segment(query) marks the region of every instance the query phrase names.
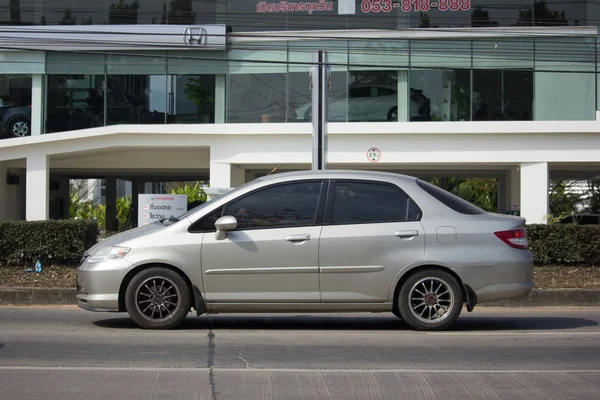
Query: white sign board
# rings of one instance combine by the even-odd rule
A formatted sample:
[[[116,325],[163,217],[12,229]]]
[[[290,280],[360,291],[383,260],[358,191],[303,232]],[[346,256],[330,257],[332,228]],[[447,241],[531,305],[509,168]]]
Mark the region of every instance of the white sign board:
[[[155,194],[139,194],[138,201],[138,226],[146,225],[157,221],[164,218],[168,218],[172,216],[177,217],[187,211],[187,195]]]

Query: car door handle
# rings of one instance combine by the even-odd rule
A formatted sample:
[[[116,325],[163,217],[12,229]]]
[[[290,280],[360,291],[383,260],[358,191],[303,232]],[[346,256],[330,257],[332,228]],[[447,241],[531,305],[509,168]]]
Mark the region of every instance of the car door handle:
[[[286,236],[286,241],[295,242],[310,240],[310,235],[308,234],[299,234],[297,235],[291,235],[287,237]]]
[[[417,236],[418,236],[419,232],[416,230],[405,230],[403,231],[399,231],[395,233],[395,236],[399,238],[411,238]]]

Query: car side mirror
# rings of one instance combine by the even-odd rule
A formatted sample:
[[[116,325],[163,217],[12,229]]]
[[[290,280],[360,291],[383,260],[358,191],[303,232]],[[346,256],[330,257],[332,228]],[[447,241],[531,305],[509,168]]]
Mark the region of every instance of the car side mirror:
[[[237,228],[237,221],[235,217],[231,216],[224,216],[220,218],[215,222],[216,234],[216,240],[224,240],[227,236],[227,231],[233,230]]]

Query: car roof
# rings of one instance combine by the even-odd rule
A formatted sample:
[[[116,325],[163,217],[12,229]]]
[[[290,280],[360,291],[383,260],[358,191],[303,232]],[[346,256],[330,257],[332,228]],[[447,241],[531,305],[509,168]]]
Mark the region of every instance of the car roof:
[[[368,179],[388,181],[391,180],[396,180],[415,181],[417,178],[410,176],[392,172],[388,172],[365,170],[304,170],[302,171],[297,171],[277,173],[260,177],[259,180],[264,181],[272,181],[279,180],[283,181],[288,180],[313,179],[317,178],[328,179]]]

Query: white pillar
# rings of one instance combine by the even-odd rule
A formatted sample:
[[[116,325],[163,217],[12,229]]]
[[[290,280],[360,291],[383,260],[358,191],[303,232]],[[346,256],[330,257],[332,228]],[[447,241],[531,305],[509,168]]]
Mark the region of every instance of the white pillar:
[[[399,70],[397,76],[397,92],[398,122],[404,122],[409,121],[410,109],[409,111],[410,103],[409,85],[408,78],[408,70]]]
[[[117,218],[116,202],[117,196],[117,183],[115,177],[106,177],[106,211],[105,226],[105,230],[109,232],[118,230],[118,224],[114,225]]]
[[[226,119],[226,75],[215,75],[215,97],[214,95],[215,102],[215,123],[220,124],[225,123]]]
[[[32,93],[31,126],[31,135],[39,135],[43,132],[44,112],[43,114],[44,106],[44,75],[40,74],[33,74],[32,77]]]
[[[33,220],[47,220],[49,215],[49,164],[47,154],[36,154],[27,157],[26,178],[26,219],[30,221]]]
[[[520,174],[521,182],[520,186],[521,192],[521,216],[526,218],[528,224],[537,223],[546,223],[549,210],[549,186],[548,163],[543,162],[541,163],[525,163],[521,164],[521,169]]]

